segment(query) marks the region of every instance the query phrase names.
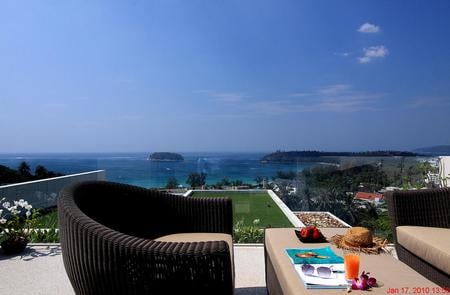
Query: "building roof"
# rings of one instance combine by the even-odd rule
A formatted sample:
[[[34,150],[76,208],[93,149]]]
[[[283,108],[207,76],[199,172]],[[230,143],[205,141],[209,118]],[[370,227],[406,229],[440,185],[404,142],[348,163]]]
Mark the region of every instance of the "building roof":
[[[357,193],[355,196],[355,198],[363,200],[375,201],[382,200],[384,196],[383,195],[383,194],[376,193],[358,192]]]

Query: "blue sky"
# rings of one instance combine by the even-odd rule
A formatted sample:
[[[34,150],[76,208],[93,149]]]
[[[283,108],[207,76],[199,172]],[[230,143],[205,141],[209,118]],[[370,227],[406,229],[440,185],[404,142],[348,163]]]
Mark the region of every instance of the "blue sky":
[[[450,1],[208,1],[1,1],[0,6],[0,152],[195,151],[259,151],[317,149],[322,150],[353,150],[406,149],[450,143]]]

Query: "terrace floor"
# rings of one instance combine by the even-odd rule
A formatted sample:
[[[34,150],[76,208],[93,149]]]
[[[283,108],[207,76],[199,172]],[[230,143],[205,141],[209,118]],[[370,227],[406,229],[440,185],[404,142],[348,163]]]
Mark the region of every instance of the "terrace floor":
[[[1,280],[0,289],[0,294],[19,295],[25,294],[48,295],[66,295],[74,293],[64,269],[61,253],[61,247],[57,244],[51,244],[47,245],[35,244],[29,247],[22,255],[16,256],[6,256],[0,253],[0,276]],[[236,286],[235,295],[266,294],[265,286],[264,261],[264,251],[262,246],[234,246],[235,260]]]

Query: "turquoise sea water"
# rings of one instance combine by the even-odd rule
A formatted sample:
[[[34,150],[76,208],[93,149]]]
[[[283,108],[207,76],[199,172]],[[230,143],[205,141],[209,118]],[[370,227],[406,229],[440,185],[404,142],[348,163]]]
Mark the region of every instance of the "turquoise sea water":
[[[280,164],[262,164],[258,161],[265,155],[261,153],[180,153],[185,157],[185,162],[155,162],[147,160],[149,153],[104,153],[86,154],[62,153],[60,154],[0,154],[0,165],[16,168],[23,161],[28,162],[33,172],[37,165],[43,165],[49,170],[66,174],[85,172],[99,169],[106,170],[107,180],[147,187],[164,187],[169,177],[176,177],[179,183],[186,186],[186,180],[188,175],[193,172],[203,172],[207,174],[207,184],[213,184],[228,176],[229,180],[241,180],[247,183],[254,183],[256,176],[273,177],[277,171],[301,171],[318,163]]]

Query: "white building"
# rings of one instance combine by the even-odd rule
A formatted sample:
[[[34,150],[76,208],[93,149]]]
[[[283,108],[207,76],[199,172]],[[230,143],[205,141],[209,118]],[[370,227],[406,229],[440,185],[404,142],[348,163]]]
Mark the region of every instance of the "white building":
[[[440,182],[442,187],[450,187],[450,156],[440,156],[439,159],[439,174]]]

